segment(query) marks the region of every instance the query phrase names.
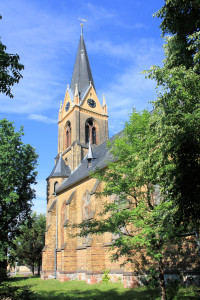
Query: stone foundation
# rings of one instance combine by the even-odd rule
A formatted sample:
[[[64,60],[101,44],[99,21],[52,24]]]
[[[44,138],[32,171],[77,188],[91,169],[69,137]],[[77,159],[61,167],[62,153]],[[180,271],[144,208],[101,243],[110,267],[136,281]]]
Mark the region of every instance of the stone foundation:
[[[142,286],[147,285],[148,281],[148,275],[143,274],[138,275],[131,272],[124,272],[114,273],[112,270],[109,274],[110,281],[114,283],[118,282],[122,282],[125,288],[133,289]],[[57,272],[57,279],[61,282],[72,280],[84,281],[88,284],[94,284],[101,283],[102,279],[103,273],[93,273],[85,271],[80,271],[76,273],[71,273]],[[181,282],[187,286],[192,285],[200,286],[200,274],[198,273],[189,272],[183,274],[173,273],[165,274],[165,281],[167,285],[173,285],[177,281]],[[53,271],[41,272],[41,279],[45,280],[46,279],[54,279],[55,275]]]

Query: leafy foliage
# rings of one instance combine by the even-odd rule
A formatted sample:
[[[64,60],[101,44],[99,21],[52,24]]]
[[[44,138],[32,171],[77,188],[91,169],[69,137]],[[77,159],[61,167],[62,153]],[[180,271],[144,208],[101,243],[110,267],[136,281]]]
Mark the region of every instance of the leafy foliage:
[[[102,282],[104,283],[108,283],[110,280],[110,276],[108,275],[110,271],[111,270],[107,269],[105,270],[104,270],[102,278]]]
[[[156,79],[160,83],[160,78],[162,78],[162,89],[157,100],[154,104],[155,110],[155,130],[156,134],[161,140],[159,150],[164,155],[160,157],[160,165],[167,164],[169,167],[166,174],[165,169],[161,168],[160,173],[160,178],[163,183],[163,187],[165,190],[167,199],[173,201],[173,205],[177,205],[176,217],[173,218],[178,222],[182,222],[189,224],[192,222],[198,227],[200,212],[199,204],[200,202],[200,187],[199,183],[200,173],[200,164],[199,160],[200,146],[200,105],[199,98],[200,90],[199,75],[191,69],[190,70],[183,66],[167,70],[156,68],[152,70],[149,77]]]
[[[19,264],[24,263],[24,264],[32,266],[32,270],[34,275],[34,267],[38,265],[38,272],[39,274],[42,257],[42,250],[44,246],[45,239],[46,219],[45,215],[41,214],[37,215],[38,214],[34,213],[26,220],[25,224],[21,225],[19,229],[20,233],[18,237],[14,240],[14,244],[13,251],[9,254],[15,261],[17,260]]]
[[[26,287],[12,286],[10,283],[6,282],[2,282],[4,283],[0,283],[0,298],[3,300],[8,300],[6,299],[13,300],[24,300],[35,299],[33,295],[35,294]]]
[[[12,123],[5,119],[1,119],[0,122],[0,232],[1,236],[0,247],[0,261],[5,262],[8,247],[12,247],[12,242],[19,231],[19,227],[24,221],[30,213],[33,198],[35,197],[35,192],[31,186],[36,183],[36,178],[37,172],[34,170],[37,162],[37,155],[33,147],[28,144],[24,144],[21,139],[23,135],[23,129],[21,128],[19,132],[15,132],[15,129]]]
[[[185,36],[186,37],[194,32],[198,31],[200,28],[200,11],[199,0],[165,0],[163,7],[156,13],[154,15],[162,19],[160,27],[163,35],[169,33],[175,35]]]
[[[108,232],[114,234],[113,243],[115,250],[113,257],[115,259],[125,255],[128,261],[134,262],[134,254],[136,257],[136,264],[139,252],[142,258],[144,252],[142,250],[146,250],[145,254],[153,259],[153,261],[159,261],[162,256],[162,251],[167,241],[174,237],[174,231],[181,231],[181,225],[179,228],[173,227],[172,213],[175,209],[172,204],[172,201],[165,199],[162,186],[161,169],[160,163],[163,155],[160,150],[160,140],[157,138],[153,122],[155,117],[146,111],[139,113],[134,110],[125,126],[122,136],[116,138],[111,147],[111,151],[116,160],[114,163],[110,163],[106,170],[101,170],[91,175],[104,182],[104,190],[97,195],[107,197],[111,196],[114,200],[106,202],[102,212],[100,218],[96,219],[83,221],[80,225],[82,235],[101,232],[101,233]],[[170,166],[170,159],[168,164],[162,166],[166,171]],[[114,195],[118,196],[112,197]]]
[[[178,223],[182,222],[192,230],[199,231],[200,201],[200,187],[199,183],[200,173],[200,162],[199,158],[200,152],[200,103],[199,99],[200,91],[200,32],[200,10],[199,1],[168,0],[155,16],[162,18],[161,27],[163,34],[169,33],[174,35],[167,38],[164,46],[165,54],[164,66],[161,68],[154,66],[147,72],[149,78],[156,80],[157,84],[158,97],[154,104],[155,114],[157,114],[155,121],[155,128],[159,137],[159,130],[161,141],[160,150],[165,153],[170,157],[170,168],[166,174],[162,172],[161,177],[165,184],[164,186],[167,193],[167,198],[172,200],[177,209],[174,219]],[[163,162],[167,160],[164,156]]]
[[[163,19],[160,26],[163,36],[167,34],[172,35],[167,43],[168,50],[168,54],[165,63],[165,67],[173,67],[181,65],[185,65],[187,68],[192,67],[194,62],[193,57],[196,52],[196,49],[190,47],[194,43],[193,39],[190,35],[196,34],[200,29],[200,9],[199,0],[165,0],[165,3],[161,9],[153,15]]]
[[[159,271],[159,278],[162,288],[164,288],[164,280],[163,255],[166,245],[182,230],[182,226],[177,227],[173,221],[173,215],[176,210],[172,201],[165,196],[165,191],[161,176],[162,172],[167,172],[167,169],[171,167],[171,160],[167,159],[166,164],[161,165],[163,154],[160,149],[160,140],[155,129],[155,119],[159,114],[151,115],[148,111],[136,112],[134,109],[129,120],[126,124],[123,133],[120,137],[116,137],[111,145],[110,150],[115,158],[115,162],[109,164],[107,169],[101,170],[91,175],[104,183],[103,191],[97,194],[100,198],[102,196],[107,197],[108,201],[103,203],[102,213],[96,219],[86,220],[76,226],[81,229],[80,235],[83,235],[110,232],[112,235],[112,247],[113,251],[112,258],[114,259],[124,258],[124,263],[131,262],[134,270],[143,271],[147,270],[151,266]]]
[[[24,65],[23,65],[19,62],[20,58],[18,54],[10,54],[6,52],[6,47],[0,40],[0,92],[5,94],[11,98],[13,98],[13,94],[11,92],[11,88],[15,83],[19,83],[19,80],[23,77],[20,71],[24,69]],[[0,15],[0,19],[2,18]]]

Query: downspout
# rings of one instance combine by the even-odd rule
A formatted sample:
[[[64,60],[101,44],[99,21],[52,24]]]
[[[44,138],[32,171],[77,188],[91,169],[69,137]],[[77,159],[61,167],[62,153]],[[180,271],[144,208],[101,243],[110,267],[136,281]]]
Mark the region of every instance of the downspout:
[[[56,192],[54,192],[56,199],[56,239],[55,254],[55,271],[54,278],[57,279],[57,256],[58,240],[58,198],[56,194]]]

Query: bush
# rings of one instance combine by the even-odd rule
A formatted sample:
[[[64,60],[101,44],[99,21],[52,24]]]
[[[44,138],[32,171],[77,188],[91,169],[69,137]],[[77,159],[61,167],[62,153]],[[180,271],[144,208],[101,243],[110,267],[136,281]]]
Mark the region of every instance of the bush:
[[[111,271],[108,269],[107,269],[103,272],[102,281],[104,283],[108,283],[110,280],[110,276],[107,274]]]
[[[12,286],[10,283],[6,282],[2,282],[4,283],[0,283],[0,299],[3,300],[25,300],[34,299],[33,294],[28,288],[25,287],[21,288],[23,287]]]

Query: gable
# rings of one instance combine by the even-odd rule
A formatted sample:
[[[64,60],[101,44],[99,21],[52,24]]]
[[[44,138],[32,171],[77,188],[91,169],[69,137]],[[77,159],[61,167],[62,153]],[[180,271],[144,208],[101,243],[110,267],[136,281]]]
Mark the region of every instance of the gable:
[[[70,91],[71,90],[67,89],[65,95],[64,100],[60,108],[59,115],[59,121],[60,121],[72,111],[74,106],[73,100],[72,97],[71,99],[72,95],[70,95]]]
[[[90,87],[87,91],[87,92],[84,97],[83,101],[81,102],[80,107],[85,109],[91,112],[97,113],[100,114],[104,114],[103,110],[96,93],[95,90],[91,84]]]

